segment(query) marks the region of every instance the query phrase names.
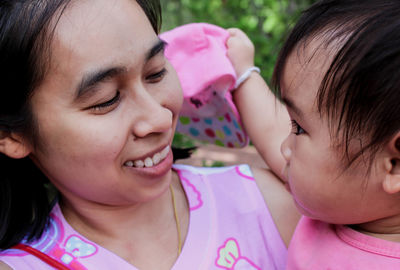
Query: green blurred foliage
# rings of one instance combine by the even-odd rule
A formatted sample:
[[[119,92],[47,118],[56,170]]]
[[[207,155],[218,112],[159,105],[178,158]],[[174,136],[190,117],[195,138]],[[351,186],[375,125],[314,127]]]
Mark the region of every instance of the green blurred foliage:
[[[281,47],[287,32],[296,20],[301,11],[316,1],[314,0],[163,0],[163,31],[169,30],[177,26],[193,22],[206,22],[218,25],[225,28],[237,27],[243,30],[250,38],[253,42],[256,48],[255,64],[261,68],[264,79],[269,82],[272,75],[275,61],[280,48]]]
[[[172,145],[179,148],[191,148],[196,146],[196,144],[194,140],[187,136],[183,134],[179,133],[176,132],[174,137],[173,140]]]
[[[224,162],[220,161],[209,161],[203,160],[202,163],[202,167],[223,167],[227,165]]]

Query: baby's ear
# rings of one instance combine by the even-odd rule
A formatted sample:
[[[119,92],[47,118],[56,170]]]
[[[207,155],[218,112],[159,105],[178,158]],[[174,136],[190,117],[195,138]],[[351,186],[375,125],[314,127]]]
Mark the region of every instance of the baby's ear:
[[[28,146],[22,138],[22,137],[14,133],[4,132],[6,131],[0,131],[0,152],[10,157],[11,158],[18,159],[23,158],[29,155],[31,151],[30,150]]]
[[[400,191],[400,132],[398,132],[389,142],[386,146],[387,151],[388,155],[384,159],[384,164],[386,176],[382,186],[387,193],[392,194],[396,193]]]

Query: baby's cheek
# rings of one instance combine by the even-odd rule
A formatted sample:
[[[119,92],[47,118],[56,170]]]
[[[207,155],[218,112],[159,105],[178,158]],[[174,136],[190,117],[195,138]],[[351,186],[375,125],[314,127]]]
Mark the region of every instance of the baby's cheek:
[[[303,175],[299,174],[299,172],[294,170],[289,169],[289,181],[290,191],[292,196],[296,203],[303,207],[306,202],[309,195],[308,189],[307,185],[303,182]]]
[[[302,215],[304,215],[309,216],[309,212],[306,209],[306,207],[304,203],[301,198],[297,194],[292,192],[292,194],[293,200],[297,208]]]

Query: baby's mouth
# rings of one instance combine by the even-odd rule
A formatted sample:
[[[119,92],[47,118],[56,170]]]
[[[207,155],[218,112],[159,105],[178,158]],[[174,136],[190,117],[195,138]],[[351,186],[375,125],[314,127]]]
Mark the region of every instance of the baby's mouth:
[[[130,167],[141,168],[145,168],[143,167],[149,168],[154,166],[158,164],[166,158],[170,150],[170,146],[169,145],[159,152],[155,153],[152,157],[147,157],[143,160],[134,160],[128,161],[124,163],[124,166]]]

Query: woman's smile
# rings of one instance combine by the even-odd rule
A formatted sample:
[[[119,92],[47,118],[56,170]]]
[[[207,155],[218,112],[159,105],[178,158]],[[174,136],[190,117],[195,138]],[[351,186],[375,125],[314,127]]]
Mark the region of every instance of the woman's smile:
[[[158,179],[163,176],[171,170],[173,162],[173,157],[170,145],[168,145],[160,151],[151,156],[151,155],[147,157],[143,160],[138,160],[132,161],[130,160],[124,163],[124,167],[138,175],[146,177],[145,181],[150,181]]]
[[[166,158],[170,151],[170,147],[168,144],[165,148],[164,146],[161,151],[153,151],[156,153],[154,154],[145,155],[148,157],[134,160],[130,160],[124,163],[125,166],[130,167],[141,168],[145,167],[146,168],[150,168],[157,165],[158,164]]]

